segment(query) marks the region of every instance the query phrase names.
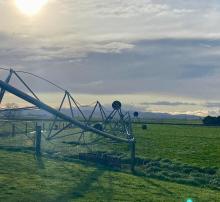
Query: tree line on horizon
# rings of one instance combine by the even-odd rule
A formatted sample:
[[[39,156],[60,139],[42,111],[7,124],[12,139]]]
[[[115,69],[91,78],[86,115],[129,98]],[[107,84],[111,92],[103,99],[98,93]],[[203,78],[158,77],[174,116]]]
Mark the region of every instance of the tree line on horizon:
[[[203,124],[206,125],[213,125],[211,126],[215,125],[213,126],[217,125],[220,125],[220,116],[216,117],[208,116],[203,119]]]

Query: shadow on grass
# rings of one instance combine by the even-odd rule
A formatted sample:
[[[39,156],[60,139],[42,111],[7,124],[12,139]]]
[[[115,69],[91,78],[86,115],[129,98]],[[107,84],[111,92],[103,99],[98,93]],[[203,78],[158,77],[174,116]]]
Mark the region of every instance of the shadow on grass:
[[[96,169],[96,170],[92,172],[93,173],[87,175],[86,178],[81,181],[77,186],[70,189],[65,193],[57,197],[54,201],[68,201],[70,199],[75,199],[84,197],[86,193],[89,193],[92,189],[92,187],[93,183],[98,182],[100,177],[102,176],[105,171],[106,170],[100,169]],[[73,172],[73,170],[70,171]]]
[[[220,190],[220,177],[218,173],[218,168],[202,168],[173,162],[168,159],[153,160],[151,159],[138,159],[139,162],[137,162],[136,171],[134,174],[138,176],[146,177],[160,180],[165,181],[175,182],[179,184],[184,184],[199,187],[208,187],[212,189],[219,190]]]
[[[164,181],[174,182],[180,184],[184,184],[199,187],[206,187],[217,190],[220,190],[220,177],[218,173],[218,168],[203,168],[176,163],[173,162],[168,159],[153,160],[151,159],[143,159],[137,158],[136,170],[134,173],[134,175],[141,177],[156,179]],[[78,193],[76,190],[75,195],[79,197],[85,192],[84,187],[86,187],[94,181],[93,179],[97,179],[104,171],[112,170],[111,168],[96,164],[91,162],[79,160],[73,158],[67,157],[58,157],[50,155],[43,155],[43,157],[60,161],[79,163],[83,165],[90,166],[96,166],[97,170],[89,176],[87,178],[84,183],[78,186],[84,191]],[[15,152],[22,152],[27,153],[34,154],[34,147],[26,147],[0,146],[0,150]],[[42,159],[36,159],[37,166],[43,170],[44,166]],[[126,172],[128,171],[124,170]]]
[[[45,169],[44,160],[43,162],[42,156],[40,156],[34,155],[34,157],[36,161],[37,168],[41,169]]]
[[[98,191],[93,187],[94,182],[96,185],[102,192],[105,196],[106,197],[106,201],[112,201],[112,193],[113,195],[112,187],[111,176],[108,177],[109,181],[108,180],[107,187],[109,188],[103,187],[103,186],[99,180],[99,179],[103,174],[104,172],[108,172],[109,168],[105,168],[104,166],[98,165],[94,171],[88,174],[76,185],[76,182],[73,182],[72,187],[65,193],[64,193],[51,201],[67,201],[71,199],[73,200],[75,199],[82,198],[86,195],[85,194],[93,191],[94,193]],[[2,150],[10,152],[17,152],[33,154],[33,157],[35,160],[37,168],[41,169],[45,169],[44,160],[45,158],[42,158],[45,156],[38,156],[34,155],[34,148],[21,147],[5,146],[0,146],[0,150]],[[64,170],[69,171],[67,172],[72,173],[75,171],[71,169],[64,165],[63,166]],[[87,162],[83,162],[82,165],[87,166],[88,166],[92,163]],[[73,159],[66,159],[67,162],[75,162],[75,160]],[[62,159],[61,159],[57,159],[55,160],[62,161]],[[46,158],[50,158],[51,157],[46,156]],[[80,162],[76,162],[80,164],[82,163]],[[91,164],[94,166],[94,163]],[[109,171],[109,175],[111,175],[110,173]],[[53,156],[52,159],[54,159]]]
[[[5,146],[1,145],[0,148],[0,150],[15,152],[31,153],[33,153],[35,151],[34,147],[20,146]]]

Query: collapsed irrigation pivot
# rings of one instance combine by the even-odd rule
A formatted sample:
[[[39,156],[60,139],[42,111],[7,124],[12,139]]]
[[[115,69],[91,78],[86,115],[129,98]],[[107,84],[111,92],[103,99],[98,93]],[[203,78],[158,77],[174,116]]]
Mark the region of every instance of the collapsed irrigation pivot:
[[[106,148],[111,146],[111,150],[116,152],[119,144],[127,148],[129,152],[131,168],[133,171],[135,162],[135,140],[132,131],[132,121],[129,112],[123,112],[121,103],[117,101],[112,102],[112,111],[106,110],[99,101],[90,106],[84,106],[79,103],[70,92],[56,84],[40,76],[27,72],[10,69],[0,68],[1,71],[8,72],[6,76],[5,80],[0,80],[0,103],[1,103],[6,92],[10,93],[28,103],[28,106],[12,109],[15,110],[43,110],[53,116],[47,130],[42,130],[43,141],[53,143],[55,144],[58,140],[63,144],[71,146],[73,148],[84,148],[81,150],[91,152],[95,151],[98,152],[101,147]],[[54,108],[40,99],[39,93],[33,90],[30,83],[29,83],[24,79],[28,77],[32,77],[39,80],[39,82],[45,82],[45,84],[50,85],[56,88],[60,91],[62,91],[63,96],[58,108]],[[10,84],[12,80],[16,79],[16,84],[21,83],[19,85],[15,85]],[[89,107],[90,111],[84,112],[84,107]],[[27,137],[31,138],[31,134],[26,133]],[[8,111],[4,107],[1,111]],[[23,89],[18,86],[22,85]],[[65,110],[69,110],[67,114]]]

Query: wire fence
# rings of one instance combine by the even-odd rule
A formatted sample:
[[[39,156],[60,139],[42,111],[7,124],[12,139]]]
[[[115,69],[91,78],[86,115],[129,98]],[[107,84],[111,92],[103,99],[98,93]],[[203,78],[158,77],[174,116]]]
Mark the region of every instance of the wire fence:
[[[66,129],[53,138],[48,139],[48,135],[51,129],[52,121],[20,121],[0,120],[0,148],[15,149],[21,151],[26,151],[35,152],[36,138],[36,126],[41,126],[41,154],[53,157],[60,158],[78,159],[86,161],[91,161],[97,163],[103,164],[109,166],[119,168],[128,167],[130,155],[130,149],[128,144],[119,143],[119,142],[102,137],[101,137],[94,133],[84,131],[66,122],[62,121],[58,121],[55,126],[52,132],[55,133],[64,128]]]

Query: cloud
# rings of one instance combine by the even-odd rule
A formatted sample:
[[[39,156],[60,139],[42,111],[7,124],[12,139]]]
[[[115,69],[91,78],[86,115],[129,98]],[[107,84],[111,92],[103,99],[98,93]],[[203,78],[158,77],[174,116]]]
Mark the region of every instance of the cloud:
[[[148,105],[146,106],[151,105],[166,106],[174,106],[172,107],[179,106],[196,106],[199,104],[195,103],[179,102],[162,101],[161,101],[157,101],[159,102],[145,102],[140,104],[143,105]]]
[[[80,58],[83,58],[91,52],[102,53],[120,53],[123,51],[128,51],[133,49],[135,45],[127,43],[114,41],[115,42],[98,42],[96,43],[91,41],[87,43],[79,42],[71,44],[66,42],[63,44],[53,44],[47,43],[43,40],[35,39],[33,40],[29,37],[25,37],[17,35],[13,35],[0,32],[0,42],[1,40],[0,49],[0,56],[3,60],[17,60],[17,63],[20,63],[28,61],[32,62],[37,61],[68,60]]]
[[[197,107],[187,99],[206,100],[217,102],[220,98],[218,87],[220,83],[219,79],[220,73],[219,61],[220,51],[220,29],[219,24],[220,12],[220,5],[218,1],[194,0],[190,1],[170,0],[113,0],[109,1],[105,0],[74,0],[50,0],[48,5],[37,15],[31,19],[23,16],[17,11],[12,1],[1,1],[0,11],[2,18],[0,18],[0,65],[25,70],[44,76],[68,89],[72,90],[74,93],[119,95],[130,94],[137,95],[154,94],[161,97],[166,96],[174,98],[184,97],[187,101],[168,103],[157,103],[153,106],[160,106]],[[25,78],[40,92],[54,91],[49,87],[45,87],[45,84],[35,81],[31,78]],[[166,97],[158,100],[166,100]],[[208,107],[215,105],[210,103]]]
[[[193,115],[204,117],[208,115],[210,112],[207,110],[194,110],[192,111],[176,111],[171,113],[171,114],[176,115],[180,114]],[[212,114],[215,112],[211,112]]]
[[[64,10],[68,10],[65,12],[77,11],[79,7],[80,8],[82,12],[87,12],[87,14],[90,13],[94,16],[95,15],[99,15],[102,17],[131,17],[145,13],[157,13],[169,9],[169,5],[161,3],[156,3],[150,0],[138,0],[134,2],[135,1],[129,0],[112,0],[111,2],[107,1],[97,0],[87,0],[83,1],[77,0],[75,1],[65,1],[65,5],[62,1],[56,1],[58,2],[56,3],[61,2],[60,4]]]
[[[73,46],[60,44],[52,45],[38,41],[31,41],[29,37],[16,36],[13,40],[11,35],[4,34],[0,38],[3,42],[0,46],[0,53],[1,65],[10,67],[14,66],[26,71],[30,71],[37,74],[44,75],[49,79],[57,82],[66,88],[79,93],[108,94],[122,94],[145,93],[166,94],[172,96],[184,96],[202,99],[206,99],[211,97],[215,100],[219,98],[217,85],[220,85],[218,77],[220,76],[219,60],[219,56],[211,54],[212,50],[220,50],[220,40],[200,39],[188,39],[184,38],[178,39],[151,39],[139,41],[131,43],[113,42],[92,42],[81,46],[77,43]],[[102,81],[102,85],[86,85],[98,81]],[[36,82],[38,89],[43,91],[46,89]],[[209,44],[211,48],[201,46],[201,44]],[[5,45],[10,47],[4,48]]]
[[[208,103],[204,104],[205,107],[212,108],[220,108],[220,102],[206,102]]]
[[[184,79],[199,78],[204,77],[211,76],[215,74],[215,70],[219,68],[217,64],[211,65],[207,65],[199,64],[201,65],[193,64],[188,64],[190,65],[185,67],[187,68],[184,68],[184,70],[180,76],[180,79]]]

